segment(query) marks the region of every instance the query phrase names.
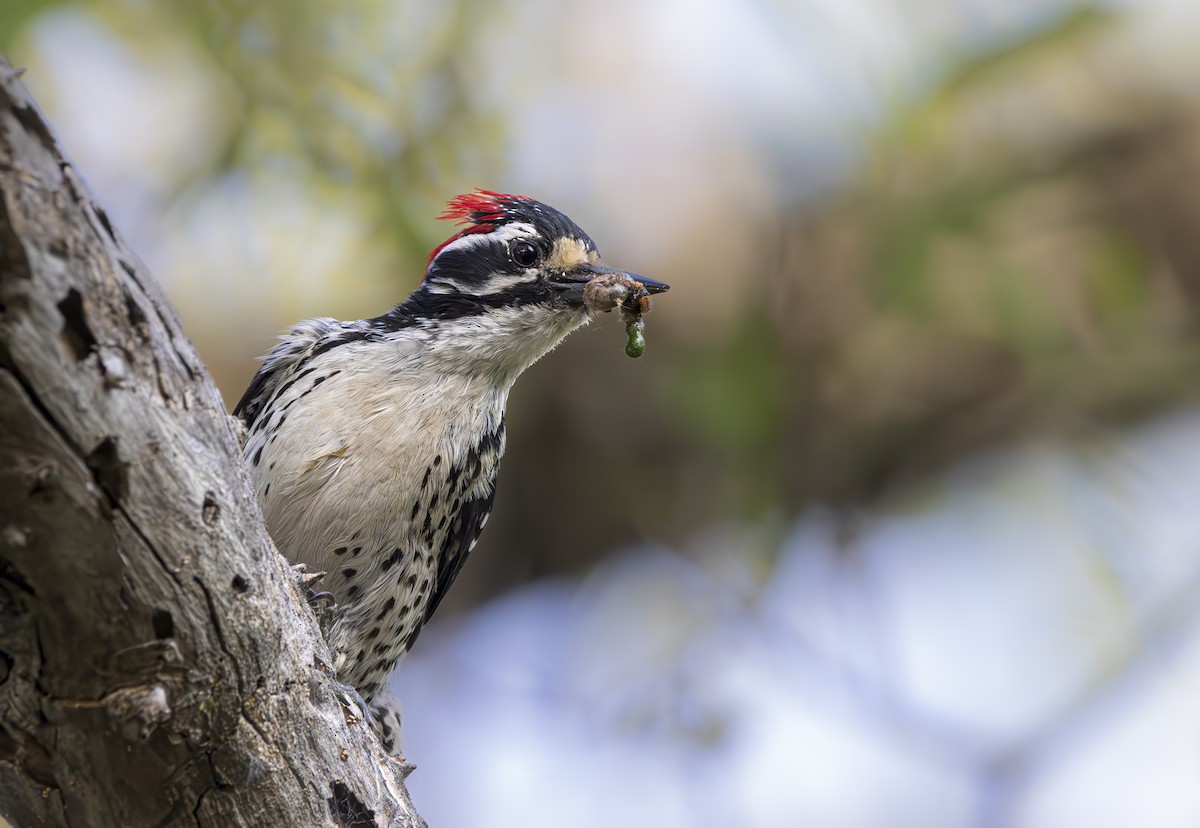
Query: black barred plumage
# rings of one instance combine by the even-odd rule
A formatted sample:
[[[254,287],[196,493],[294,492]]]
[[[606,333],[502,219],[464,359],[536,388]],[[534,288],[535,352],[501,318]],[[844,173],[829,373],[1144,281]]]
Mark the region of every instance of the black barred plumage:
[[[504,410],[509,390],[519,374],[589,318],[582,287],[596,276],[619,273],[601,264],[594,243],[564,214],[528,198],[481,191],[454,199],[443,216],[466,225],[431,254],[422,283],[409,298],[381,316],[349,323],[325,318],[299,323],[267,356],[234,411],[249,429],[244,451],[271,536],[288,560],[326,574],[321,587],[333,594],[338,607],[329,635],[340,677],[370,703],[375,727],[388,750],[394,749],[400,722],[383,684],[438,607],[474,547],[492,509],[498,465],[505,446]],[[655,293],[667,286],[636,276]]]

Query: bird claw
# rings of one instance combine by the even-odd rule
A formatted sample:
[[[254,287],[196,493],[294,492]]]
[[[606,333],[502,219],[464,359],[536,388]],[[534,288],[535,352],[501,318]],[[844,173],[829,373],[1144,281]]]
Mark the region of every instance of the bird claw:
[[[400,764],[401,779],[407,776],[416,767],[408,763],[402,751],[398,750],[400,733],[401,719],[399,711],[394,700],[390,696],[378,697],[369,705],[352,685],[334,681],[333,686],[334,695],[342,707],[346,723],[350,725],[362,723],[374,730],[385,752]]]
[[[356,689],[351,685],[339,682],[334,682],[334,693],[343,709],[347,724],[353,724],[363,722],[370,726],[374,726],[369,706]]]
[[[318,592],[308,589],[306,599],[316,618],[323,638],[327,640],[335,618],[337,606],[336,600],[333,593],[326,591]]]

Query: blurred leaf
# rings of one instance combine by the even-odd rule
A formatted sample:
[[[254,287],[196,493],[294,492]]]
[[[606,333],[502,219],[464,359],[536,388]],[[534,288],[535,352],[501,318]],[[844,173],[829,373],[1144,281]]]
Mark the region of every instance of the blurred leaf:
[[[973,236],[980,233],[997,201],[1020,185],[1020,178],[1010,173],[986,177],[949,180],[927,192],[890,199],[885,196],[866,208],[865,215],[872,218],[875,224],[870,233],[876,239],[871,252],[873,264],[867,275],[873,288],[873,296],[882,306],[893,306],[917,318],[928,319],[934,311],[932,275],[929,257],[934,240],[941,235]]]
[[[941,82],[918,103],[907,105],[897,111],[892,123],[882,133],[883,143],[919,144],[942,127],[964,100],[980,93],[982,87],[1014,70],[1025,67],[1044,56],[1068,52],[1104,32],[1121,19],[1121,14],[1109,7],[1093,3],[1087,3],[1068,10],[1060,16],[1050,18],[1045,25],[1009,42],[991,46],[975,54],[966,54],[956,59],[952,57],[947,60],[948,67]]]
[[[671,376],[671,410],[677,413],[686,429],[699,441],[732,457],[760,457],[769,450],[782,423],[786,390],[796,379],[789,376],[777,333],[761,314],[753,313],[747,316],[727,340],[674,366]]]
[[[73,5],[65,0],[42,0],[5,0],[0,5],[0,50],[9,52],[24,26],[38,15],[58,7]]]
[[[1146,278],[1150,267],[1142,252],[1128,235],[1118,227],[1105,227],[1093,248],[1087,272],[1093,307],[1103,326],[1123,336],[1140,331],[1149,311],[1149,289]]]

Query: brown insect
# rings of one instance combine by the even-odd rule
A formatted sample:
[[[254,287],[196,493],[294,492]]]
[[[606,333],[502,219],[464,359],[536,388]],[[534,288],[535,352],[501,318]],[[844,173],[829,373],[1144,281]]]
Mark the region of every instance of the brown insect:
[[[584,289],[585,304],[595,312],[608,312],[619,306],[621,318],[626,327],[627,339],[625,353],[632,358],[643,356],[645,349],[645,324],[643,315],[649,312],[651,291],[643,284],[627,273],[614,273],[598,277],[588,282]]]

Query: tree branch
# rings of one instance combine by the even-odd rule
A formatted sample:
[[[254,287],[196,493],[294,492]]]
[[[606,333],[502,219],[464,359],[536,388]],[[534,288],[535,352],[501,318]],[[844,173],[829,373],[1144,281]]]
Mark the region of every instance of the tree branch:
[[[340,697],[324,642],[287,565],[270,542],[240,458],[236,428],[163,292],[125,245],[68,161],[10,65],[0,57],[0,711],[0,811],[17,826],[266,825],[421,826],[402,783],[407,766],[385,756],[354,705]]]

